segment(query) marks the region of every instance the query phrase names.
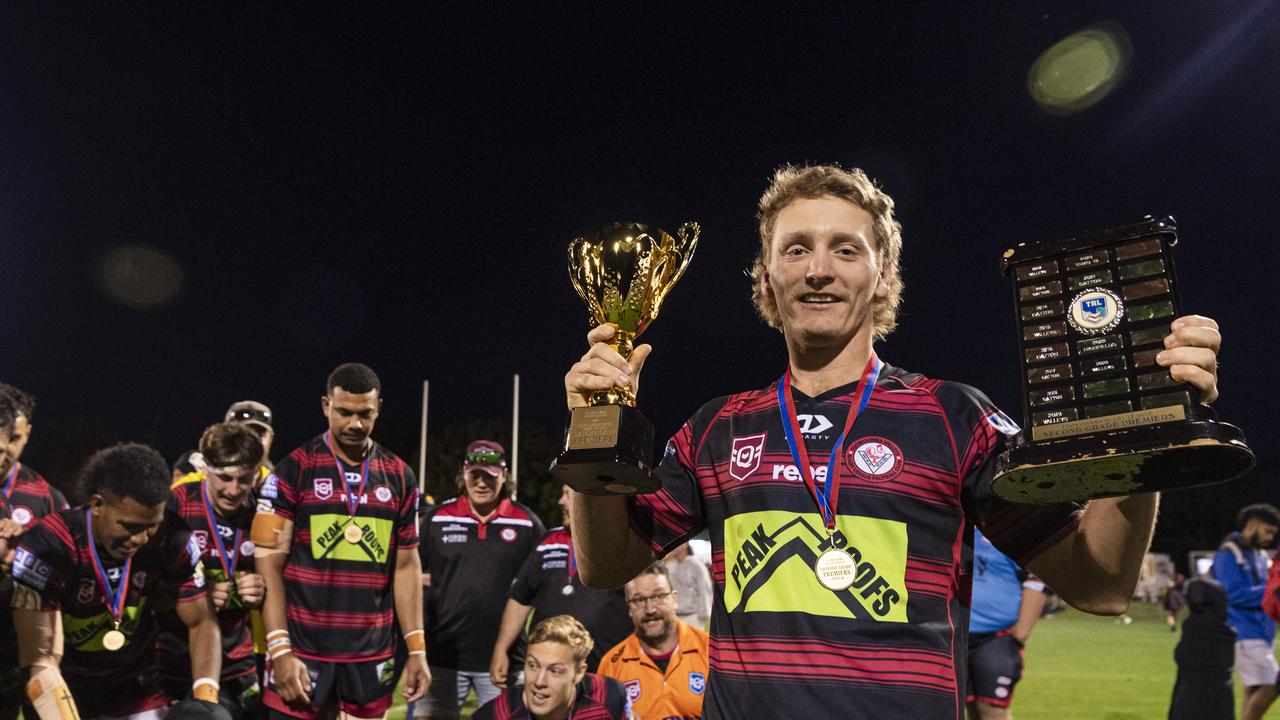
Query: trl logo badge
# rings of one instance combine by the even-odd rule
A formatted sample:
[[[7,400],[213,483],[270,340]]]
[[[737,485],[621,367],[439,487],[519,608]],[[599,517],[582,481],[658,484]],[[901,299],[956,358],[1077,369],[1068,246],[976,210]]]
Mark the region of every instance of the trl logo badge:
[[[763,449],[767,433],[743,437],[735,437],[732,442],[730,467],[729,471],[732,478],[739,480],[744,480],[751,475],[759,468],[763,453]]]

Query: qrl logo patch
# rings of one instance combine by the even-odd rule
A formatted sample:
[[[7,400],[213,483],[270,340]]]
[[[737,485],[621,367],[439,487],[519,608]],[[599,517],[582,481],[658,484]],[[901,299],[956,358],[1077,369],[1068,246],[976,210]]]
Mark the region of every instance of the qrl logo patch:
[[[731,477],[741,481],[746,479],[754,473],[760,466],[763,453],[763,449],[767,433],[743,437],[735,437],[732,442],[731,457],[729,472]]]
[[[895,478],[901,471],[904,463],[901,452],[897,445],[887,439],[879,437],[866,437],[855,442],[846,454],[846,464],[856,475],[865,480],[873,482],[886,482]]]
[[[639,680],[631,680],[624,683],[624,687],[629,704],[630,703],[634,704],[641,697],[641,688]]]
[[[81,604],[87,604],[93,601],[96,595],[96,584],[94,580],[90,579],[83,579],[79,587],[76,597],[77,602]]]
[[[322,500],[327,500],[333,495],[333,483],[331,478],[318,478],[314,480],[314,492],[317,499]]]
[[[195,552],[192,554],[199,555],[204,553],[208,546],[208,539],[207,532],[202,530],[192,531],[191,539],[195,542]]]
[[[705,676],[703,673],[695,672],[689,672],[689,688],[692,693],[696,695],[702,695],[705,689]]]

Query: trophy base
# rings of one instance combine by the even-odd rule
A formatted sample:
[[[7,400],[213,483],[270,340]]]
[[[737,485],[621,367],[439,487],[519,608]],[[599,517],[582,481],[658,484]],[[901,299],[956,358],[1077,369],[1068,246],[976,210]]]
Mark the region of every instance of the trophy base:
[[[1192,406],[1189,420],[1065,439],[1051,443],[1017,445],[999,456],[992,488],[997,497],[1013,502],[1035,504],[1077,501],[1215,484],[1235,479],[1253,468],[1255,460],[1239,427],[1217,421],[1215,412],[1206,406]]]
[[[660,487],[660,481],[652,474],[654,429],[651,423],[634,407],[619,405],[603,405],[576,408],[572,411],[564,450],[552,463],[550,473],[557,482],[567,484],[577,492],[598,496],[644,494],[656,492]]]

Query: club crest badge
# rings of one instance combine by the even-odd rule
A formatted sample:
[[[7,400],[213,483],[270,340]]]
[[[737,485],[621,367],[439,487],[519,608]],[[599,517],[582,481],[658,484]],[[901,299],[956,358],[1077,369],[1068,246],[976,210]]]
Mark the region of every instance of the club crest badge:
[[[242,557],[251,557],[254,555],[256,547],[252,541],[246,540],[240,544],[239,552]]]
[[[333,496],[333,481],[329,478],[318,478],[314,480],[314,493],[317,499],[322,500],[326,500]]]
[[[374,493],[376,498],[381,502],[386,503],[391,501],[392,497],[392,492],[387,486],[381,485],[375,489]]]
[[[514,542],[517,538],[517,531],[512,528],[503,528],[500,532],[500,536],[502,540],[509,543]]]
[[[624,683],[624,687],[629,704],[630,703],[634,704],[641,697],[641,688],[639,680],[631,680]]]
[[[1114,292],[1105,288],[1092,288],[1079,293],[1071,301],[1068,316],[1069,323],[1078,332],[1088,335],[1102,334],[1115,328],[1124,316],[1124,306],[1119,296]]]
[[[705,689],[705,674],[698,672],[689,672],[689,688],[690,692],[696,695],[702,695]]]
[[[764,445],[767,433],[760,434],[743,437],[735,437],[732,443],[729,473],[731,477],[740,481],[747,479],[760,467]]]
[[[12,511],[11,519],[21,526],[26,526],[31,522],[34,516],[32,512],[28,508],[21,506],[15,506]]]
[[[904,462],[901,451],[897,445],[887,439],[880,437],[864,437],[852,443],[845,456],[846,464],[858,477],[871,482],[886,482],[896,478],[902,469]]]

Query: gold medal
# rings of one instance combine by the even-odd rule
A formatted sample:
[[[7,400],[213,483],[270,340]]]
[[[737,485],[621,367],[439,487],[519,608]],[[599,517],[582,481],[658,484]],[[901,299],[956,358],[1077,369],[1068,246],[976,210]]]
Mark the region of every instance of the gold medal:
[[[830,549],[820,555],[815,565],[814,571],[818,581],[822,586],[832,591],[838,592],[848,589],[853,583],[856,571],[856,563],[848,553],[842,550]]]
[[[126,637],[124,633],[117,629],[112,629],[106,633],[103,637],[102,643],[104,648],[109,651],[118,651],[125,645]]]
[[[348,525],[344,531],[344,537],[348,542],[353,544],[359,542],[361,539],[364,531],[354,523]]]

